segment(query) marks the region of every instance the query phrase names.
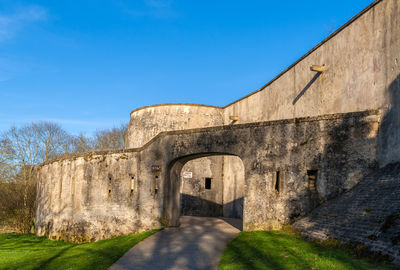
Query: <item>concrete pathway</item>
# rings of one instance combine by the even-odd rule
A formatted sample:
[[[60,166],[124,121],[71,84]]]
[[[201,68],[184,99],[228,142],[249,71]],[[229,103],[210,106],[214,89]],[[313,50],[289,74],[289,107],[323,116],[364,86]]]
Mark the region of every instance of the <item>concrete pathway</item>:
[[[220,258],[226,246],[239,232],[238,228],[241,221],[232,219],[226,219],[202,217],[194,217],[184,216],[180,218],[181,226],[177,228],[167,228],[147,238],[132,248],[114,264],[108,269],[113,270],[141,269],[146,270],[177,269],[181,270],[188,269],[206,269],[208,270],[217,269]]]

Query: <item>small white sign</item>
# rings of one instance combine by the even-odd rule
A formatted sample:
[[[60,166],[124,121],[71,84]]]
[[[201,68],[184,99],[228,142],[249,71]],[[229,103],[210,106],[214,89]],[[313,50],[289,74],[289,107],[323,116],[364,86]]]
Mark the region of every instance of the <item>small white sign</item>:
[[[192,172],[188,172],[187,171],[183,172],[183,178],[192,178]]]

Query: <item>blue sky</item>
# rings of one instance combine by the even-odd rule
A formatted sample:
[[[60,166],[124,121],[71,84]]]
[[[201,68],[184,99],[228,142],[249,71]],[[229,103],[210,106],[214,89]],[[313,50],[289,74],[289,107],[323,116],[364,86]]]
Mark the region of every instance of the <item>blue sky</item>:
[[[223,106],[257,89],[266,83],[368,5],[373,0],[337,0],[333,1],[307,0],[278,1],[256,0],[252,1],[198,0],[80,0],[34,1],[0,0],[0,132],[6,130],[11,126],[42,120],[57,122],[70,132],[76,134],[82,132],[88,135],[98,129],[108,128],[129,122],[129,112],[138,107],[152,104],[176,102],[205,104]]]

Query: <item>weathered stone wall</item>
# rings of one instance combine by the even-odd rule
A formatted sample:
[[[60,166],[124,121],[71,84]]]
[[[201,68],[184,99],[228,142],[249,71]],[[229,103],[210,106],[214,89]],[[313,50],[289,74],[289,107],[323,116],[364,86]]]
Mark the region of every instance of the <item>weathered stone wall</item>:
[[[165,204],[166,214],[173,225],[177,225],[179,216],[179,197],[180,177],[181,170],[186,161],[204,155],[210,155],[214,153],[235,155],[241,158],[245,169],[244,230],[277,228],[282,224],[289,223],[313,209],[312,197],[308,190],[307,170],[318,170],[319,180],[317,184],[318,196],[318,202],[323,202],[349,189],[361,180],[363,175],[377,167],[377,153],[379,117],[375,111],[351,114],[326,116],[310,118],[219,127],[205,129],[168,133],[158,138],[154,145],[150,145],[143,151],[152,151],[151,149],[163,149],[170,156],[163,159],[172,161],[172,166],[169,161],[164,165],[168,168],[172,168],[164,175],[165,181]],[[273,180],[268,176],[278,169],[282,172],[282,188],[279,194],[273,189]],[[157,162],[164,163],[162,158]]]
[[[62,239],[74,242],[94,241],[119,235],[139,232],[144,230],[156,228],[161,226],[159,222],[160,210],[151,193],[151,181],[146,181],[138,177],[139,160],[137,153],[123,153],[105,154],[89,154],[82,157],[76,157],[55,162],[42,166],[39,171],[38,200],[36,219],[36,231],[38,235],[45,235],[53,239]]]
[[[247,123],[340,113],[359,111],[380,108],[384,110],[385,120],[380,156],[380,162],[384,164],[400,160],[400,45],[400,4],[398,0],[375,1],[375,5],[369,9],[318,46],[261,89],[229,105],[224,108],[224,124],[230,123],[229,116],[240,116],[238,123]],[[320,74],[310,71],[310,65],[325,65],[327,69],[326,73]]]
[[[243,222],[245,230],[277,228],[282,225],[293,221],[312,210],[315,205],[307,184],[307,169],[318,170],[317,196],[318,202],[322,202],[349,189],[360,181],[365,174],[376,168],[377,164],[378,129],[380,118],[377,110],[343,115],[331,115],[312,118],[297,119],[180,131],[172,131],[160,134],[149,144],[141,148],[71,157],[43,164],[38,170],[40,180],[36,221],[37,234],[57,239],[65,239],[76,242],[97,240],[123,234],[159,227],[162,223],[172,225],[179,225],[180,207],[181,170],[186,162],[195,158],[219,154],[238,156],[243,162],[245,173],[244,205]],[[271,175],[277,170],[281,170],[282,182],[280,192],[275,191]],[[134,191],[131,193],[132,175],[136,181]],[[161,169],[156,174],[152,169],[155,165]]]
[[[246,172],[247,189],[245,199],[245,213],[244,226],[247,230],[280,228],[281,224],[288,224],[307,214],[319,204],[337,196],[351,188],[361,180],[363,176],[377,166],[377,136],[379,119],[376,115],[363,118],[354,118],[330,120],[312,121],[301,124],[292,124],[271,127],[263,134],[265,142],[264,146],[255,150],[256,160]],[[317,180],[314,195],[310,187],[310,180],[308,174],[309,170],[317,170]],[[274,176],[278,170],[280,174],[280,186],[279,191],[275,190]]]
[[[245,177],[245,173],[244,166],[242,161],[239,157],[231,156],[224,156],[223,171],[224,178],[223,197],[223,216],[230,218],[236,218],[243,219],[243,207],[244,195]]]
[[[213,106],[194,104],[162,104],[158,105],[153,105],[137,109],[131,112],[131,119],[127,129],[126,140],[126,149],[141,147],[144,145],[161,132],[169,131],[218,126],[223,125],[222,108]]]

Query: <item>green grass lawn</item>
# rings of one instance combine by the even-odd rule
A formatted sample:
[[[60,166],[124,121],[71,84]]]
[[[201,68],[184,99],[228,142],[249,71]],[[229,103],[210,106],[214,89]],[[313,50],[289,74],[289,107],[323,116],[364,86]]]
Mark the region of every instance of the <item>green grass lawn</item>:
[[[160,230],[153,230],[137,234],[117,237],[92,243],[74,244],[62,241],[53,241],[43,237],[39,237],[32,235],[12,233],[4,234],[0,234],[0,269],[50,269],[54,270],[69,269],[106,269],[111,265],[133,246],[147,237],[155,233]]]
[[[319,245],[315,243],[305,241],[301,238],[290,234],[279,231],[259,231],[255,232],[241,232],[238,237],[229,243],[221,259],[219,266],[219,270],[234,269],[296,269],[322,270],[329,269],[355,269],[359,270],[376,269],[394,269],[387,265],[374,265],[365,259],[360,259],[344,250]]]

